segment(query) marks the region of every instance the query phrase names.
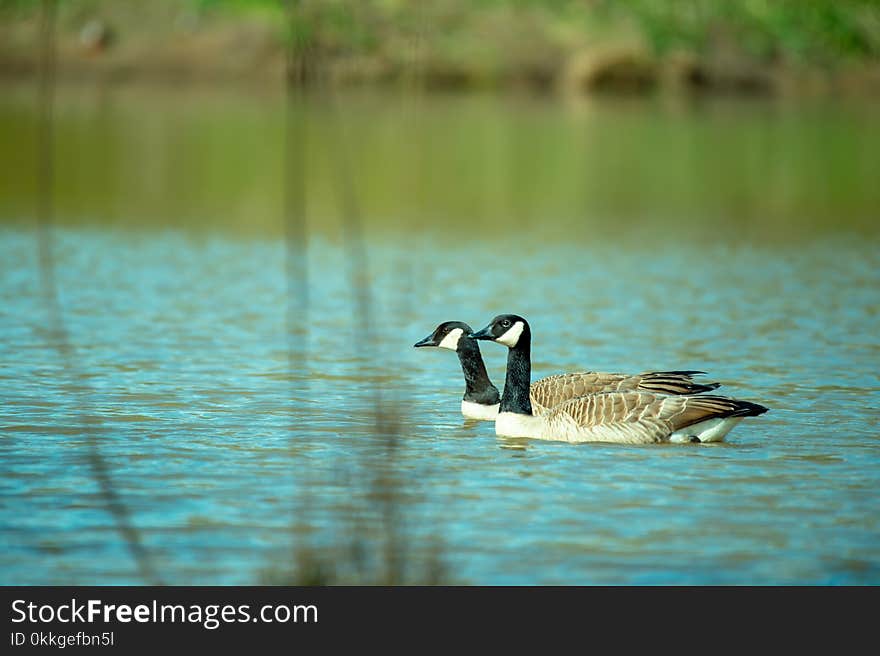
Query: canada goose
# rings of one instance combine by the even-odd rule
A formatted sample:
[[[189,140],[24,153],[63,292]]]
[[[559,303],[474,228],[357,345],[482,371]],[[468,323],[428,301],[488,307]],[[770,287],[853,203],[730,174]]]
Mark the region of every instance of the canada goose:
[[[573,398],[557,405],[544,414],[533,415],[529,392],[531,331],[528,323],[521,315],[498,315],[487,327],[469,336],[475,339],[491,340],[509,347],[506,378],[496,424],[496,434],[504,436],[562,440],[572,442],[654,443],[659,442],[705,442],[720,441],[745,416],[756,416],[768,411],[765,406],[714,395],[692,395],[666,396],[640,391],[606,392]]]
[[[500,399],[499,392],[489,379],[477,341],[468,337],[473,331],[466,323],[454,321],[443,322],[429,335],[415,344],[414,347],[437,347],[452,350],[457,352],[465,380],[466,387],[461,406],[461,413],[468,418],[493,421],[497,415]]]
[[[563,401],[582,395],[611,391],[641,390],[665,394],[695,394],[716,389],[719,383],[702,384],[694,382],[692,376],[704,373],[696,371],[673,371],[669,372],[654,372],[632,375],[613,373],[583,372],[553,375],[539,380],[530,385],[530,401],[533,414],[541,414]],[[477,341],[471,338],[472,329],[465,322],[449,321],[440,324],[431,334],[416,343],[413,347],[436,347],[449,349],[457,352],[465,380],[466,387],[461,406],[461,413],[468,418],[494,421],[497,417],[500,400],[498,390],[489,379]]]

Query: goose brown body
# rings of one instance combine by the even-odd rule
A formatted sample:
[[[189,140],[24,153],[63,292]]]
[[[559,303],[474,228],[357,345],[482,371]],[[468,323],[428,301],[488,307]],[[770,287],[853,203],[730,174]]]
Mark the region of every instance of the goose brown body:
[[[510,437],[526,437],[574,442],[609,442],[643,444],[667,442],[720,441],[743,417],[763,414],[768,409],[758,404],[714,395],[684,396],[671,396],[636,391],[632,392],[607,392],[574,398],[557,405],[539,417],[503,411],[496,421],[496,433]]]
[[[663,442],[700,442],[721,441],[743,417],[763,414],[768,409],[758,404],[715,395],[671,395],[637,389],[629,391],[609,391],[576,396],[537,413],[533,406],[534,386],[530,385],[531,357],[531,332],[528,322],[519,315],[499,315],[487,326],[469,337],[494,341],[508,347],[507,371],[496,424],[496,434],[503,436],[560,440],[572,442],[610,442],[644,444]],[[697,372],[646,373],[637,385],[654,385],[660,390],[676,389],[689,384],[686,377]],[[563,376],[555,385],[564,388],[578,388],[577,380],[565,380]]]

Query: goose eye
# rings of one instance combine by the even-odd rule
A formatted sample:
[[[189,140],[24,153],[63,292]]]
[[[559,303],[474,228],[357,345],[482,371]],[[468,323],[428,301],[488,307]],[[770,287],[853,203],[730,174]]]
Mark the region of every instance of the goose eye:
[[[509,320],[505,319],[501,321],[501,325],[506,328],[510,326],[511,324],[511,322]]]

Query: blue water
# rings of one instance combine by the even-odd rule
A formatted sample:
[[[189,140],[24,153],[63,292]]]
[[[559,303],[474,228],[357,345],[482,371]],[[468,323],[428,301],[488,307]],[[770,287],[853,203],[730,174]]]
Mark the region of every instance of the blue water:
[[[241,584],[275,580],[300,566],[291,554],[318,553],[339,582],[375,581],[399,566],[401,581],[423,581],[429,568],[439,566],[443,582],[494,584],[880,584],[880,443],[877,320],[880,309],[880,255],[875,242],[844,237],[785,244],[597,241],[538,243],[513,237],[459,241],[429,235],[367,235],[368,317],[358,315],[345,245],[318,235],[308,243],[308,304],[288,290],[284,244],[278,237],[69,226],[52,232],[62,320],[72,352],[68,367],[43,294],[35,229],[13,224],[0,228],[0,362],[2,475],[0,479],[0,582],[7,584],[124,584],[144,582],[94,479],[88,458],[92,434],[161,580],[178,584]],[[633,372],[665,368],[706,370],[727,394],[765,404],[771,412],[742,422],[722,445],[630,446],[509,441],[495,437],[492,424],[466,422],[457,411],[463,385],[454,354],[411,347],[443,320],[465,320],[477,329],[499,312],[518,312],[532,322],[534,376],[581,369]],[[489,343],[482,349],[495,384],[503,383],[505,349]],[[389,560],[389,534],[399,554]]]

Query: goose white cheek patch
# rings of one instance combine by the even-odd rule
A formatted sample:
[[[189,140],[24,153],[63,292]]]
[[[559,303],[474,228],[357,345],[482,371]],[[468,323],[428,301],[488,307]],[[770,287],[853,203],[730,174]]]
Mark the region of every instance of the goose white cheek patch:
[[[455,328],[447,334],[439,344],[438,348],[445,348],[453,351],[457,350],[457,346],[460,338],[463,333],[463,330],[459,328]]]
[[[505,332],[502,336],[498,337],[495,341],[511,348],[515,347],[524,329],[524,325],[522,321],[517,321],[514,325]]]

